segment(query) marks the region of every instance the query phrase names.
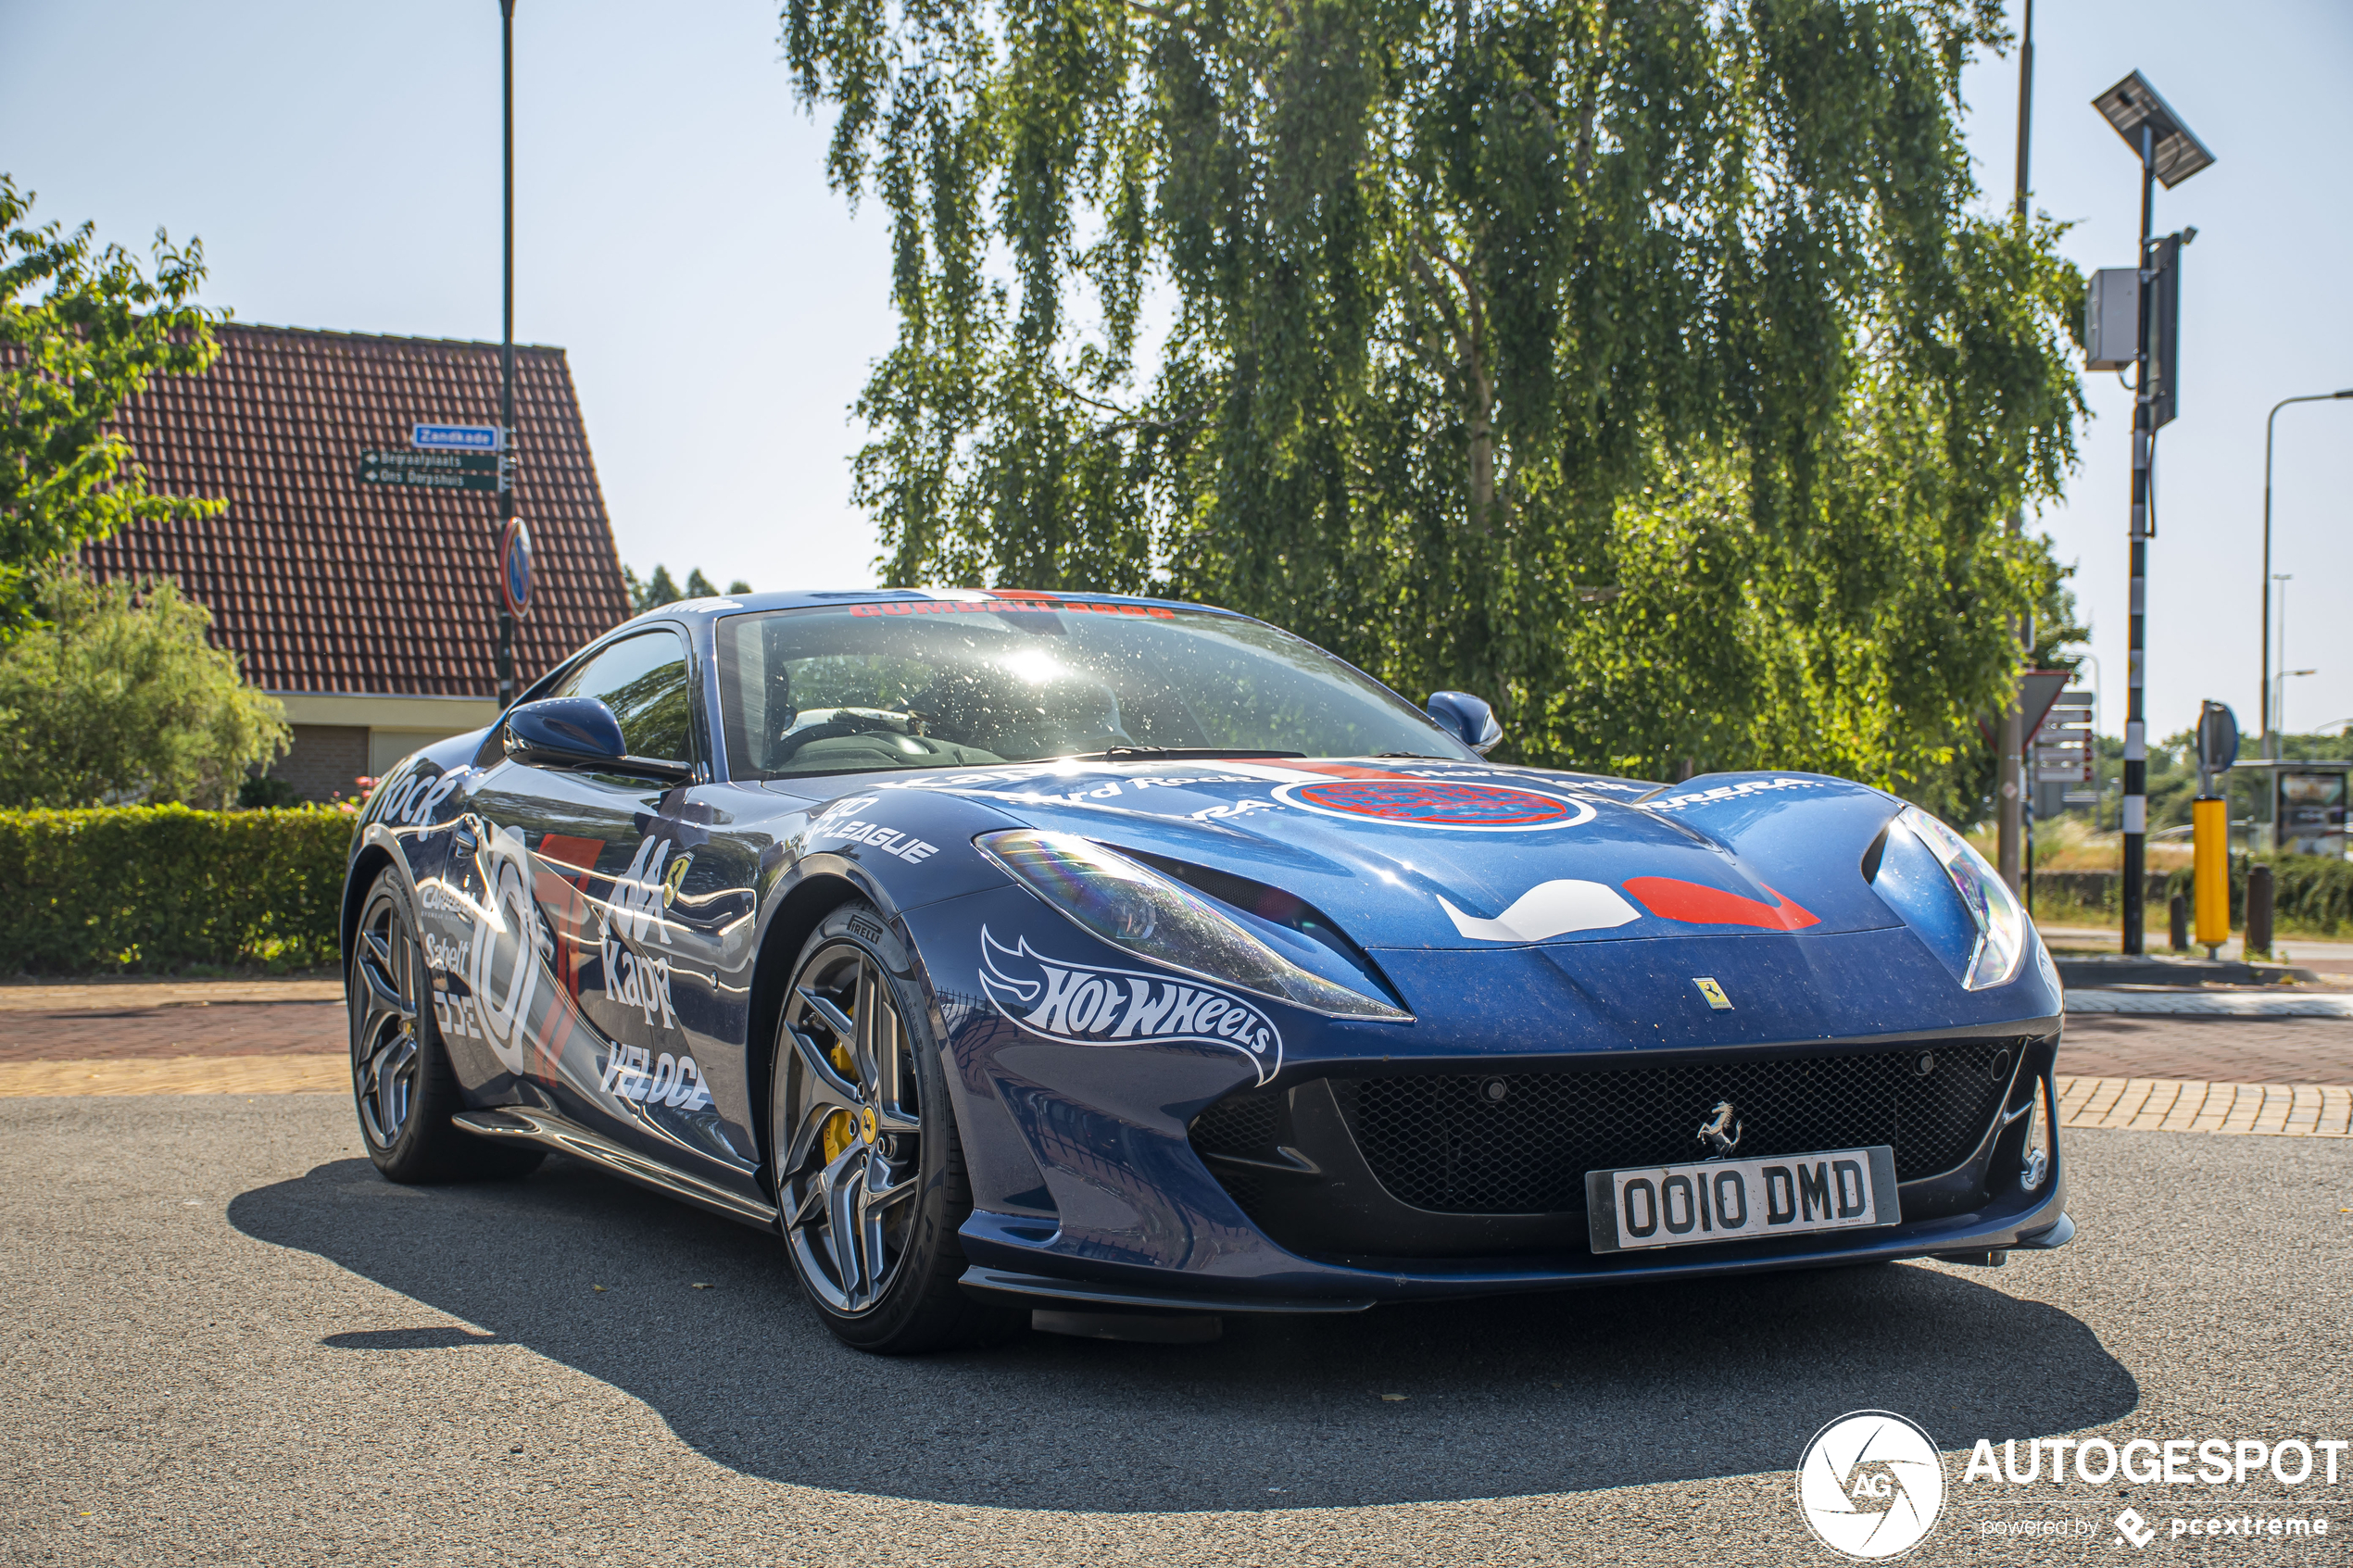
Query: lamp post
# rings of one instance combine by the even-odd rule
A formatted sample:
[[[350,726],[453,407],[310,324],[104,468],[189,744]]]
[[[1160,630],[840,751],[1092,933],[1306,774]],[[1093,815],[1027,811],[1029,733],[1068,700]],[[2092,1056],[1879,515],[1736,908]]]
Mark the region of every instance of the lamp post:
[[[2154,188],[2160,182],[2170,189],[2212,163],[2215,159],[2137,70],[2093,100],[2094,106],[2138,154],[2142,173],[2136,297],[2137,307],[2129,571],[2127,696],[2122,804],[2122,952],[2136,957],[2145,951],[2143,889],[2145,882],[2146,778],[2145,694],[2146,584],[2150,464],[2158,387],[2152,382],[2150,361],[2151,297],[2158,278],[2150,264]],[[2178,355],[2169,344],[2167,372],[2170,383]],[[2163,390],[2170,399],[2179,391],[2169,383]]]
[[[2030,775],[2024,764],[2025,734],[2019,698],[2014,682],[2000,721],[1996,800],[1998,872],[2014,895],[2021,889],[2025,872],[2021,852],[2025,803]],[[2032,31],[2033,0],[2023,0],[2020,71],[2018,135],[2013,214],[2023,231],[2028,210],[2033,53]],[[2014,622],[2011,631],[2020,648],[2020,664],[2030,664],[2033,639],[2031,624]],[[2011,533],[2023,533],[2022,503],[2011,518]]]
[[[502,714],[512,703],[515,694],[514,638],[517,617],[527,609],[530,581],[529,538],[521,521],[516,489],[516,453],[514,320],[514,158],[512,42],[513,0],[500,0],[502,21],[502,100],[503,248],[500,418],[499,526],[494,557],[494,573],[499,597],[496,665],[498,707]]]
[[[2328,394],[2306,395],[2285,398],[2275,404],[2267,416],[2263,503],[2262,567],[2265,588],[2261,638],[2262,677],[2260,684],[2262,754],[2267,759],[2276,757],[2271,700],[2271,583],[2275,580],[2271,571],[2272,461],[2274,427],[2278,411],[2291,404],[2353,399],[2353,387]]]

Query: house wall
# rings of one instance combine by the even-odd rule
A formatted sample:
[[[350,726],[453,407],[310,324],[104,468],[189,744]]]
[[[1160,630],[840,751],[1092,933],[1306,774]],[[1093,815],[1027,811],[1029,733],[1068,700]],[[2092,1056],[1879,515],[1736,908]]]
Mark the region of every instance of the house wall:
[[[364,726],[331,725],[297,723],[292,725],[294,746],[270,771],[271,775],[285,782],[306,799],[321,801],[359,793],[354,781],[370,771],[370,731]]]

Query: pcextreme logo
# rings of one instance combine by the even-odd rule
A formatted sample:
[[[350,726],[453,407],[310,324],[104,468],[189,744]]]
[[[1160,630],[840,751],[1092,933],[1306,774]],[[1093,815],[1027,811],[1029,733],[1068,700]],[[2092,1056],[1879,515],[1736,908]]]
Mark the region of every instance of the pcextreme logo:
[[[1942,1458],[1930,1436],[1906,1418],[1884,1411],[1859,1411],[1839,1417],[1817,1433],[1802,1453],[1796,1477],[1797,1503],[1809,1529],[1831,1549],[1854,1561],[1881,1561],[1901,1555],[1919,1544],[1931,1531],[1944,1503],[1946,1479]]]

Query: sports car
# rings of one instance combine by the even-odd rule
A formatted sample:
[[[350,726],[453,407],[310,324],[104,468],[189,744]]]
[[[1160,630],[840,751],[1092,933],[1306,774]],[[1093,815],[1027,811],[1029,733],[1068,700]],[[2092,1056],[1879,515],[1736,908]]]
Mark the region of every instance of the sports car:
[[[1225,1314],[1347,1312],[1391,1302],[1938,1257],[1989,1264],[2071,1237],[2052,1109],[2061,987],[2033,928],[1987,863],[1944,822],[1880,790],[1806,772],[1736,772],[1664,784],[1489,761],[1502,733],[1488,703],[1444,691],[1419,708],[1315,645],[1242,615],[1183,603],[1086,594],[887,589],[691,600],[631,620],[535,683],[487,730],[425,748],[380,782],[355,833],[343,906],[356,1108],[371,1160],[397,1183],[522,1174],[554,1148],[776,1236],[812,1310],[846,1343],[882,1353],[988,1341],[1030,1323],[1195,1323]]]

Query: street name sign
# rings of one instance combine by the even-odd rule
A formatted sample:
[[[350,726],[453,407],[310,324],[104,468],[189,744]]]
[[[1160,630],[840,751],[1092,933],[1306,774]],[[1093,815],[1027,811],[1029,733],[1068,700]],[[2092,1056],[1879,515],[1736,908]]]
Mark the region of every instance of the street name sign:
[[[500,458],[492,452],[421,451],[398,452],[362,451],[357,478],[362,483],[449,491],[497,492]]]
[[[411,446],[418,450],[496,453],[503,447],[499,431],[496,426],[448,424],[417,423],[412,425]]]

